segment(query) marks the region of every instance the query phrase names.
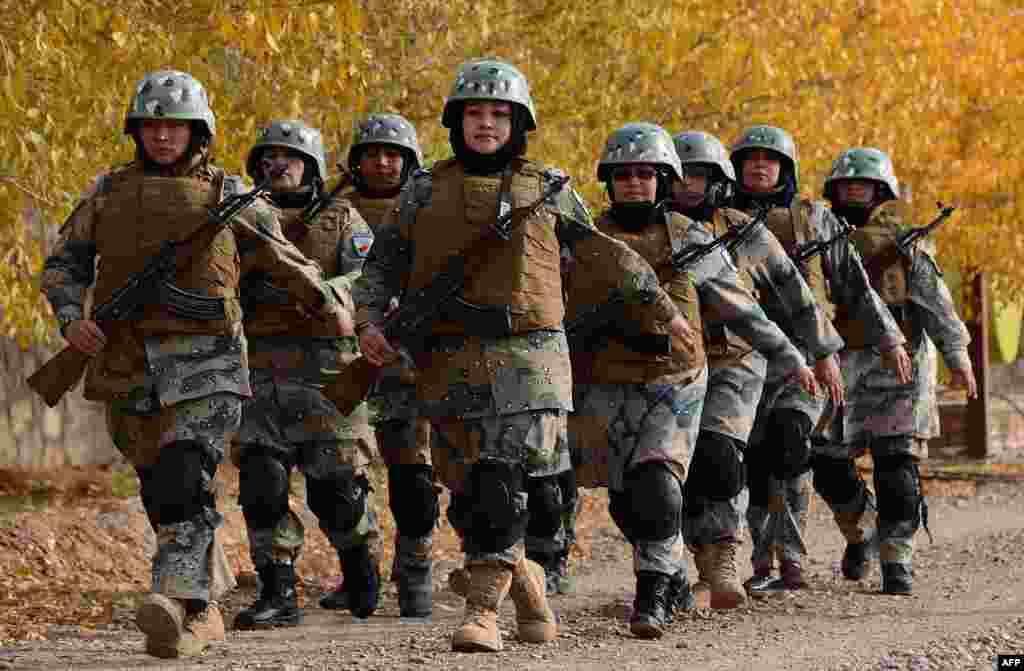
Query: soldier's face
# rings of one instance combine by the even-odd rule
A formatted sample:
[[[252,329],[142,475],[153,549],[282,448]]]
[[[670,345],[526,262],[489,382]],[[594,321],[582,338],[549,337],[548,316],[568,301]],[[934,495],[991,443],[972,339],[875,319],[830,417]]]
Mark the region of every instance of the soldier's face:
[[[159,119],[144,119],[139,127],[139,133],[145,154],[152,161],[160,165],[167,166],[173,165],[185,155],[191,139],[191,122],[183,120]]]
[[[264,175],[278,173],[271,183],[271,189],[275,191],[290,191],[300,188],[304,174],[305,163],[302,157],[294,152],[283,147],[270,147],[263,152],[260,162]]]
[[[860,179],[846,179],[836,182],[836,193],[840,204],[854,204],[861,205],[870,204],[875,199],[876,185],[873,181]]]
[[[493,154],[500,150],[510,139],[512,127],[512,108],[510,103],[504,102],[481,101],[479,102],[469,102],[464,106],[463,115],[463,138],[466,145],[469,149],[480,154]]]
[[[688,164],[683,166],[684,174],[682,180],[674,180],[672,188],[674,200],[685,208],[691,208],[699,206],[705,197],[710,171],[702,164]]]
[[[611,173],[613,194],[615,202],[654,202],[657,192],[657,173],[653,165],[647,164],[628,164],[614,167]]]
[[[742,164],[742,182],[746,190],[756,193],[767,193],[773,191],[778,184],[781,168],[781,162],[777,154],[767,150],[756,149],[746,152]]]
[[[372,190],[388,190],[393,189],[401,185],[401,177],[404,164],[404,159],[402,151],[395,147],[387,145],[370,145],[365,149],[359,162],[359,172],[366,183]]]

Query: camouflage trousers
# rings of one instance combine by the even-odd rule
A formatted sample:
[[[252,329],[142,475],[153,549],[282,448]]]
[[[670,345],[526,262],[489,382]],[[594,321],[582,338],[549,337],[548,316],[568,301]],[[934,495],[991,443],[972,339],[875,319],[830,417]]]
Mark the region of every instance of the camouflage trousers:
[[[406,465],[431,465],[430,441],[430,421],[420,418],[417,409],[416,389],[415,384],[390,385],[380,393],[374,394],[367,402],[375,429],[377,442],[385,466]]]
[[[797,384],[783,380],[774,380],[765,385],[747,452],[757,451],[756,458],[752,455],[748,459],[747,475],[751,490],[762,487],[768,491],[767,502],[755,502],[753,491],[747,514],[747,522],[752,540],[751,562],[755,565],[770,565],[772,560],[801,563],[806,550],[803,539],[812,490],[810,472],[805,472],[794,477],[780,480],[771,475],[770,464],[784,446],[777,444],[783,436],[769,435],[776,420],[771,415],[777,410],[793,410],[806,417],[812,429],[819,420],[825,407],[825,396],[811,396]]]
[[[485,459],[523,467],[527,477],[547,477],[568,471],[571,467],[567,436],[566,412],[557,408],[502,415],[491,415],[470,418],[444,417],[431,420],[431,452],[436,475],[451,491],[453,496],[463,495],[467,492],[471,468],[479,461]],[[473,546],[464,535],[463,544],[466,564],[489,563],[514,564],[525,551],[525,542],[522,538],[501,552],[487,552]],[[510,504],[523,516],[528,509],[528,497],[525,491],[514,493]]]
[[[309,479],[334,482],[338,492],[352,491],[365,481],[367,468],[378,456],[374,433],[367,419],[366,406],[360,406],[348,417],[342,416],[316,385],[302,379],[283,377],[263,368],[252,371],[253,397],[244,403],[242,423],[234,444],[233,459],[239,466],[249,456],[258,454],[270,457],[289,471],[296,466]],[[251,558],[257,569],[273,561],[295,561],[303,548],[305,527],[299,515],[289,508],[273,528],[256,528],[247,523]],[[355,525],[347,529],[323,528],[332,546],[341,551],[368,543],[376,543],[379,537],[378,524],[368,506]]]
[[[767,364],[764,358],[756,352],[749,352],[741,358],[710,362],[707,392],[700,424],[700,432],[710,431],[733,439],[745,445],[751,433],[764,386]],[[699,496],[688,499],[687,508],[684,512],[683,537],[688,545],[712,544],[724,539],[740,540],[750,495],[745,488],[730,499],[718,500]]]
[[[570,447],[579,487],[606,487],[613,492],[623,492],[625,474],[643,463],[654,462],[665,463],[682,484],[697,436],[707,381],[707,372],[704,368],[693,382],[686,384],[601,384],[577,385],[574,391],[576,411],[569,416]],[[670,540],[638,542],[633,549],[635,571],[651,571],[673,575],[683,564],[683,542],[678,536]],[[564,529],[566,541],[575,537],[575,514],[571,514]]]
[[[767,507],[750,505],[747,514],[747,520],[752,540],[751,564],[770,566],[774,559],[780,562],[802,563],[806,550],[803,538],[806,525],[812,490],[812,477],[809,471],[794,478],[781,480],[768,476],[769,501]]]
[[[223,458],[227,441],[240,424],[242,399],[234,393],[224,392],[187,400],[162,408],[153,391],[139,387],[121,400],[108,404],[106,413],[109,431],[115,446],[135,467],[143,484],[142,499],[157,536],[157,549],[152,561],[152,590],[176,599],[208,601],[215,600],[232,585],[214,579],[216,566],[224,555],[215,533],[224,520],[216,508],[214,481],[217,466]],[[198,476],[199,501],[175,502],[199,509],[191,518],[169,522],[161,521],[160,505],[152,494],[151,483],[157,479],[183,478],[185,474],[165,472],[160,459],[162,450],[181,449],[181,442],[201,449],[204,466]]]

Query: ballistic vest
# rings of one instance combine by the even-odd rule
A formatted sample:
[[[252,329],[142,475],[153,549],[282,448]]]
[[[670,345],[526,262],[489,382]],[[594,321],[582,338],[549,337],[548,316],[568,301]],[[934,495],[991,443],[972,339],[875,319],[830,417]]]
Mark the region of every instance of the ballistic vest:
[[[712,361],[719,361],[740,357],[752,350],[751,345],[731,331],[722,324],[705,321],[704,326],[705,345],[708,359]],[[726,208],[715,209],[712,221],[706,225],[716,239],[727,233],[730,229],[746,225],[750,220],[749,216],[737,210]],[[750,275],[746,270],[750,263],[749,256],[742,246],[730,254],[737,267],[737,275],[741,283],[757,300],[758,292]]]
[[[375,198],[367,196],[354,190],[351,194],[347,195],[352,204],[370,227],[373,232],[377,233],[388,217],[395,211],[397,203],[397,196],[388,198]]]
[[[794,198],[789,208],[775,208],[770,211],[766,219],[765,225],[777,238],[787,253],[792,258],[796,250],[805,243],[817,240],[820,234],[815,224],[821,222],[825,208],[823,203],[806,200],[799,200]],[[835,317],[836,309],[831,299],[831,293],[823,268],[822,254],[818,254],[803,264],[800,270],[817,303],[830,320]]]

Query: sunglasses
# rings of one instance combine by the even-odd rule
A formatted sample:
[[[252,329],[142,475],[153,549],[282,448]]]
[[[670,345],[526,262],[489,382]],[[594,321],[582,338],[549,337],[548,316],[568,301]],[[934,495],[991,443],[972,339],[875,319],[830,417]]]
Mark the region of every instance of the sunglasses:
[[[714,170],[712,166],[699,164],[685,164],[682,166],[684,176],[700,178],[708,178],[714,174]]]
[[[618,167],[613,169],[611,175],[614,181],[626,181],[635,177],[642,181],[649,181],[655,179],[657,175],[657,171],[653,168],[640,166],[641,167]]]

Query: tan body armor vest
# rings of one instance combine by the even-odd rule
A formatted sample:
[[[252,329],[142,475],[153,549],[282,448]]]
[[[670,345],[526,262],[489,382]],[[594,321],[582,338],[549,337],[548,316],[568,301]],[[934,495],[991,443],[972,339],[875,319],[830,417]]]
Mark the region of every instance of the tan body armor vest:
[[[686,231],[690,221],[677,213],[668,213],[662,223],[655,223],[638,232],[626,230],[607,213],[596,222],[599,230],[625,243],[640,255],[657,273],[662,287],[671,297],[695,333],[700,331],[702,326],[699,298],[690,275],[675,273],[670,264],[672,253],[685,245]],[[666,355],[654,355],[633,350],[624,341],[611,337],[592,353],[593,357],[594,381],[610,383],[680,383],[692,378],[704,363],[703,343],[698,339],[692,342],[683,342],[673,334],[670,339],[672,351]],[[625,320],[634,324],[641,333],[669,333],[666,323],[658,322],[649,306],[632,305],[625,308]]]
[[[916,342],[913,325],[909,322],[904,308],[909,296],[910,257],[899,249],[897,242],[906,216],[906,204],[901,201],[887,201],[873,210],[865,225],[857,228],[850,238],[861,257],[872,287],[891,310],[908,342]],[[840,310],[836,318],[835,326],[850,348],[862,348],[868,346],[867,335],[858,320],[851,319],[845,310]]]
[[[94,239],[100,262],[95,288],[95,304],[103,304],[134,275],[140,272],[166,241],[181,241],[208,222],[208,208],[217,205],[221,198],[224,176],[219,171],[190,177],[147,177],[134,167],[109,175],[109,186],[97,199]],[[199,296],[225,299],[225,318],[220,320],[201,320],[184,318],[170,313],[167,306],[155,300],[144,307],[140,316],[131,323],[139,334],[228,334],[241,315],[237,297],[240,267],[235,237],[230,227],[221,229],[215,235],[212,227],[192,241],[185,253],[180,253],[172,283],[177,288]]]
[[[443,268],[448,257],[474,243],[483,228],[498,220],[503,187],[507,189],[507,202],[515,209],[532,205],[540,196],[545,186],[543,174],[535,164],[516,158],[505,175],[480,177],[466,174],[460,164],[453,160],[442,161],[432,168],[430,201],[419,204],[414,220],[405,233],[411,241],[414,256],[409,276],[408,291],[415,291],[428,285]],[[560,265],[560,246],[556,234],[554,213],[542,207],[514,227],[509,241],[496,240],[491,243],[483,270],[468,278],[459,298],[467,303],[486,308],[508,306],[511,314],[511,334],[562,327],[563,311]],[[465,320],[441,319],[433,326],[433,333],[441,335],[474,335],[473,326]]]
[[[354,190],[348,197],[352,204],[367,223],[375,234],[379,231],[389,216],[395,211],[397,204],[397,196],[389,198],[371,198]]]
[[[705,346],[709,360],[719,361],[744,356],[752,349],[750,344],[728,329],[723,324],[704,321]],[[710,231],[713,238],[719,238],[731,229],[749,223],[750,217],[741,212],[728,208],[715,209],[712,221],[704,224]],[[745,269],[751,265],[749,257],[742,247],[730,255],[737,267],[737,275],[742,285],[758,300],[758,292],[750,275]]]
[[[335,200],[310,223],[299,230],[297,220],[304,208],[292,208],[280,211],[279,216],[284,233],[306,257],[317,262],[327,278],[333,277],[339,273],[338,253],[348,222],[350,206],[346,200],[340,198]],[[247,310],[245,316],[245,332],[250,336],[287,335],[317,337],[332,337],[326,330],[326,324],[303,315],[297,308],[295,300],[289,297],[286,290],[271,287],[268,293],[278,292],[277,299],[260,302]],[[345,308],[354,309],[350,302]]]
[[[794,199],[789,208],[775,208],[769,212],[765,223],[767,228],[774,234],[791,258],[799,247],[819,238],[813,222],[824,215],[824,204],[809,201]],[[804,264],[800,269],[804,278],[818,304],[830,320],[835,317],[836,309],[831,299],[831,292],[824,270],[822,255],[818,254]]]

